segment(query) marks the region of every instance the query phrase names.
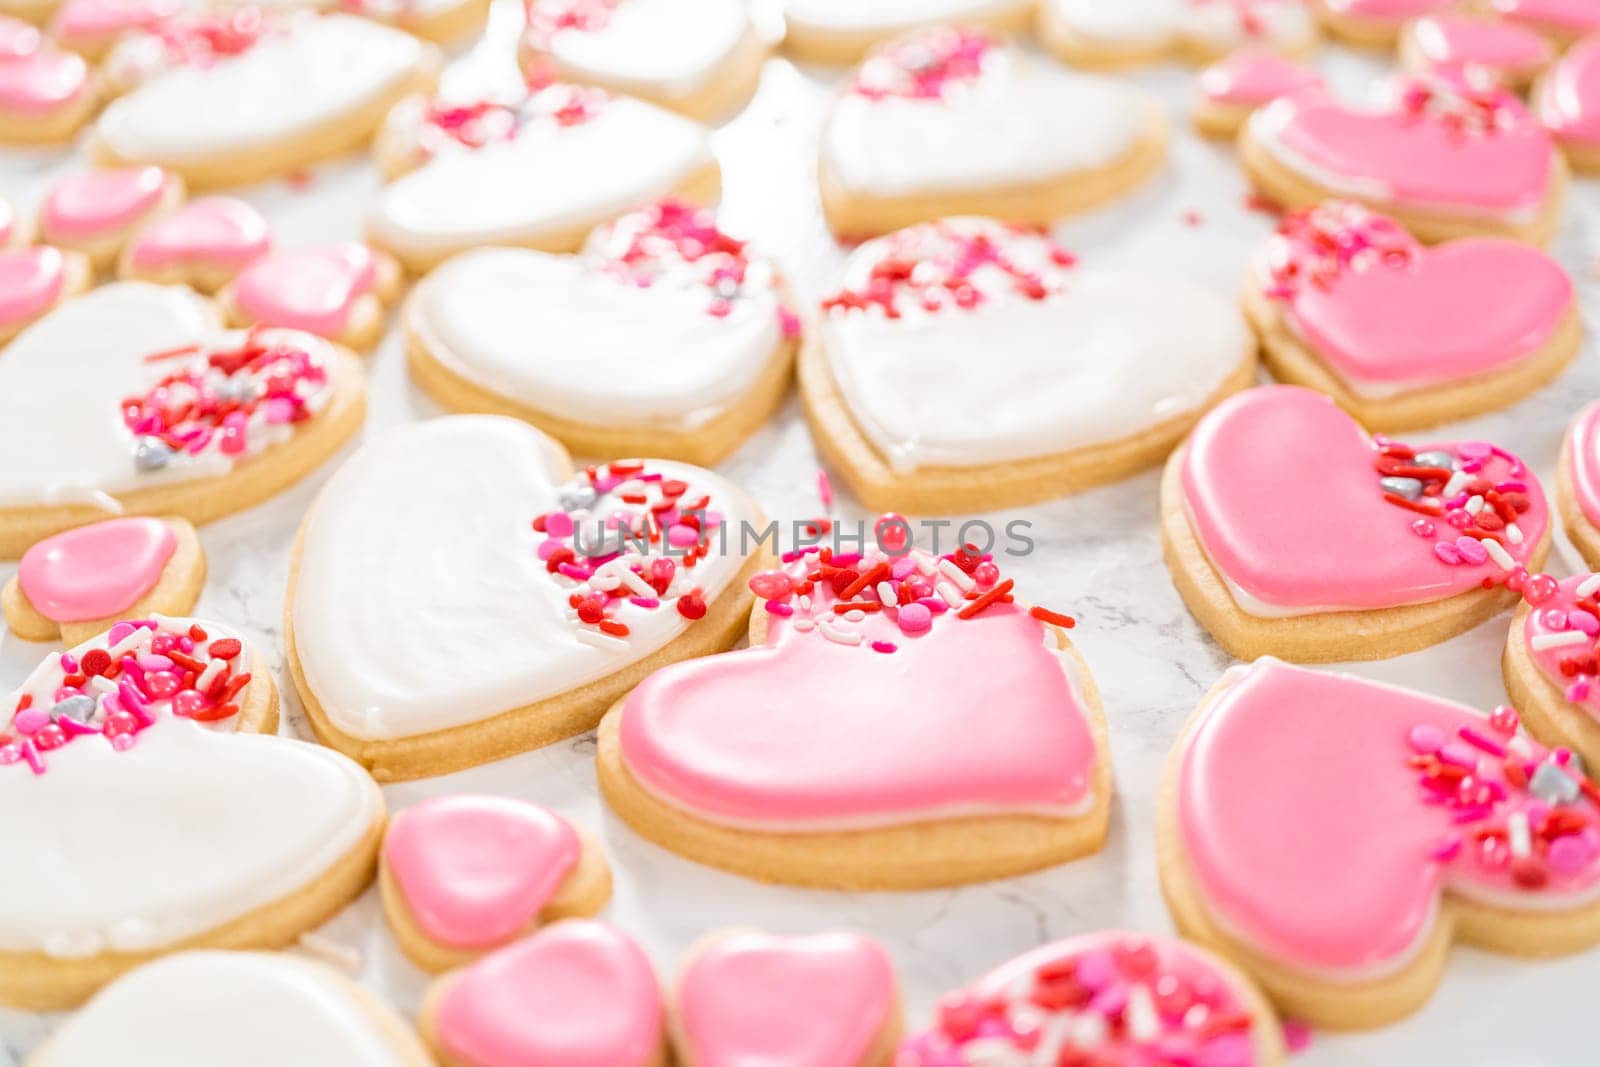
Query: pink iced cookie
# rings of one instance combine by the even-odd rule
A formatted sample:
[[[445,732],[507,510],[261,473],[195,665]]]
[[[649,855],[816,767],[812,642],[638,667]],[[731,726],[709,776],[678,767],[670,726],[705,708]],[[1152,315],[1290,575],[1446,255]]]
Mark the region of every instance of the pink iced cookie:
[[[1190,1063],[1200,1067],[1274,1067],[1284,1060],[1283,1042],[1271,1007],[1248,979],[1209,952],[1181,940],[1117,931],[1081,935],[1045,945],[1004,964],[966,988],[941,998],[932,1027],[902,1042],[895,1067],[951,1067],[990,1062],[1147,1067]],[[1085,1055],[1074,1059],[1074,1047]]]
[[[20,19],[0,14],[0,63],[27,57],[39,51],[44,43],[44,38],[37,27]]]
[[[650,963],[633,940],[604,923],[570,919],[553,925],[439,980],[431,989],[419,1023],[425,1037],[452,1067],[658,1067],[665,1059],[662,995]]]
[[[1542,576],[1540,588],[1530,589],[1509,630],[1502,666],[1507,690],[1529,726],[1539,736],[1572,748],[1589,767],[1600,766],[1600,662],[1597,658],[1597,637],[1600,633],[1600,576],[1586,573],[1559,580]]]
[[[430,799],[407,809],[391,820],[383,844],[381,884],[387,916],[403,949],[423,968],[440,972],[533,930],[540,923],[559,918],[594,914],[609,896],[610,877],[597,846],[556,813],[533,804],[499,797],[463,795]]]
[[[601,726],[599,770],[608,801],[641,832],[697,860],[766,879],[827,886],[907,887],[957,883],[1066,861],[1100,847],[1109,789],[1098,696],[1085,666],[1060,631],[1015,602],[996,565],[965,556],[971,576],[955,560],[917,551],[905,559],[842,557],[841,598],[830,583],[840,563],[809,555],[751,579],[751,587],[769,602],[757,610],[756,647],[665,667],[643,681]],[[991,820],[994,854],[971,847],[972,819]],[[1023,814],[1035,817],[1031,839],[1000,846]],[[870,613],[833,611],[845,603],[890,606]],[[861,834],[877,831],[881,847],[862,847]]]
[[[1354,44],[1373,46],[1385,46],[1392,43],[1402,27],[1408,20],[1456,6],[1458,0],[1314,0],[1324,23],[1332,33]]]
[[[55,306],[66,295],[87,285],[88,270],[81,260],[48,245],[24,248],[0,249],[0,342],[8,340],[26,326]]]
[[[399,284],[399,268],[389,256],[360,243],[273,250],[249,262],[219,296],[232,322],[240,326],[269,325],[305,330],[357,348],[369,346],[381,331],[384,304],[394,296]]]
[[[1520,730],[1515,712],[1502,707],[1489,716],[1424,694],[1343,675],[1305,670],[1267,659],[1225,674],[1196,713],[1169,768],[1157,821],[1164,889],[1180,929],[1232,957],[1259,979],[1283,1010],[1309,1021],[1348,1026],[1376,1025],[1408,1014],[1427,1000],[1440,975],[1439,955],[1456,935],[1488,948],[1524,955],[1571,951],[1600,940],[1600,797],[1560,750],[1550,753]]]
[[[1581,41],[1569,50],[1546,75],[1537,88],[1534,106],[1539,119],[1561,145],[1576,168],[1589,173],[1600,167],[1600,34]]]
[[[679,1058],[700,1067],[869,1067],[883,1062],[900,1018],[893,965],[882,948],[863,936],[847,933],[787,938],[748,931],[715,935],[693,950],[678,980],[673,1027]]]
[[[218,290],[246,265],[266,253],[271,245],[270,229],[265,218],[249,203],[232,197],[212,196],[195,200],[143,229],[124,251],[119,270],[123,277],[167,283],[188,284],[207,292]]]
[[[111,263],[134,230],[164,212],[173,209],[181,200],[185,191],[181,180],[156,166],[136,166],[79,171],[59,181],[47,194],[39,213],[39,230],[42,238],[66,247],[83,251],[100,265]]]
[[[1401,43],[1401,52],[1407,66],[1415,70],[1478,68],[1491,72],[1511,86],[1524,86],[1551,61],[1555,52],[1546,37],[1524,26],[1494,18],[1466,13],[1443,12],[1418,19],[1406,26]]]
[[[1560,43],[1567,43],[1583,35],[1600,29],[1600,7],[1591,0],[1489,0],[1492,10],[1503,17],[1529,26],[1547,34]]]
[[[1171,459],[1163,485],[1163,534],[1173,577],[1190,608],[1219,642],[1242,659],[1270,653],[1305,661],[1387,657],[1436,643],[1508,607],[1527,572],[1541,564],[1548,543],[1548,511],[1540,483],[1519,459],[1481,440],[1412,446],[1372,438],[1327,396],[1294,385],[1253,388],[1225,401],[1202,420],[1185,447]]]
[[[1581,332],[1571,279],[1557,262],[1537,248],[1501,238],[1464,238],[1429,248],[1416,241],[1398,222],[1354,203],[1331,201],[1285,217],[1254,260],[1244,305],[1263,340],[1266,361],[1278,379],[1327,391],[1369,428],[1388,431],[1439,422],[1509,405],[1558,374],[1580,350]]]
[[[1210,136],[1232,136],[1254,110],[1281,96],[1321,87],[1324,81],[1314,68],[1268,49],[1248,48],[1234,52],[1200,72],[1194,115],[1197,127]]]
[[[1569,536],[1592,569],[1600,569],[1600,403],[1592,403],[1583,409],[1573,420],[1563,447],[1558,476],[1558,502],[1563,523]]]
[[[57,10],[52,23],[52,33],[58,43],[64,47],[93,58],[99,57],[124,33],[137,30],[152,30],[184,9],[181,0],[65,0]]]
[[[1273,200],[1289,207],[1306,207],[1329,197],[1345,197],[1393,215],[1421,239],[1431,242],[1476,232],[1546,243],[1558,223],[1565,182],[1552,138],[1512,94],[1480,85],[1481,77],[1457,72],[1395,81],[1379,106],[1357,109],[1327,94],[1309,92],[1279,99],[1251,116],[1242,145],[1242,161],[1255,184]]]
[[[0,31],[0,143],[52,142],[69,138],[88,117],[96,101],[89,68],[81,56],[62,50],[29,34],[25,28],[15,26]]]

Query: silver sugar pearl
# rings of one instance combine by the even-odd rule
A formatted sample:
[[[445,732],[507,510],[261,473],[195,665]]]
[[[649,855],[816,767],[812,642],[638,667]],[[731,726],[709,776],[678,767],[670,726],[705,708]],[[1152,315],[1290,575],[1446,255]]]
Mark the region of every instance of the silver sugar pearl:
[[[52,707],[49,712],[52,721],[61,716],[67,716],[80,721],[87,721],[97,708],[97,701],[92,697],[80,694],[72,696],[61,701]]]
[[[596,501],[598,495],[592,486],[585,485],[562,489],[558,496],[559,504],[564,511],[569,512],[591,508]]]
[[[141,471],[157,471],[167,466],[173,455],[172,449],[161,439],[152,436],[142,436],[136,441],[133,458],[136,468]]]
[[[1428,451],[1417,454],[1411,462],[1415,466],[1448,470],[1454,469],[1455,457],[1444,451]]]
[[[730,300],[738,296],[742,289],[741,283],[732,278],[721,278],[714,285],[714,291],[717,296]]]
[[[1395,477],[1391,476],[1380,478],[1380,486],[1383,491],[1397,495],[1409,500],[1416,500],[1421,496],[1423,484],[1419,479],[1404,477]]]
[[[1537,767],[1529,782],[1529,790],[1535,796],[1554,806],[1575,803],[1580,793],[1580,787],[1570,774],[1550,761],[1546,761]]]

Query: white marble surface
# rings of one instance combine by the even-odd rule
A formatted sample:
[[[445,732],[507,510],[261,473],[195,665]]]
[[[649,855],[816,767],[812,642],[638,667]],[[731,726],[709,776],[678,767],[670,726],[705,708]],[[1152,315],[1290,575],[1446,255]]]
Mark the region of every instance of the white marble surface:
[[[616,872],[616,896],[604,915],[643,941],[665,975],[693,940],[721,925],[744,924],[797,933],[842,926],[867,930],[885,944],[898,964],[911,1024],[922,1024],[937,995],[1040,941],[1109,926],[1171,930],[1157,887],[1151,828],[1154,793],[1167,748],[1198,697],[1230,662],[1192,620],[1167,579],[1157,536],[1157,475],[1152,472],[1100,491],[1003,516],[1031,521],[1038,551],[1011,569],[1029,598],[1078,615],[1076,637],[1106,695],[1117,783],[1109,843],[1097,856],[1032,876],[947,891],[884,895],[808,892],[763,886],[697,866],[638,839],[597,798],[589,736],[466,773],[385,789],[393,808],[453,790],[491,791],[542,802],[601,832]],[[1300,1063],[1569,1065],[1593,1061],[1594,978],[1600,950],[1556,961],[1526,963],[1458,948],[1439,994],[1419,1015],[1400,1025],[1360,1035],[1316,1035]],[[1204,144],[1188,131],[1183,115],[1191,72],[1167,67],[1136,75],[1170,102],[1177,135],[1169,171],[1127,203],[1061,227],[1060,236],[1087,262],[1169,267],[1232,292],[1249,249],[1271,223],[1243,206],[1245,187],[1227,147]],[[726,177],[725,222],[777,256],[804,295],[814,296],[840,255],[820,221],[813,184],[816,132],[830,88],[827,78],[774,60],[755,103],[716,135]],[[281,666],[280,621],[289,544],[301,517],[333,463],[271,503],[203,529],[211,573],[198,613],[241,627]],[[379,184],[371,167],[355,161],[321,169],[305,190],[277,182],[245,192],[271,216],[283,244],[359,236],[363,208]],[[817,459],[794,401],[721,469],[753,492],[769,514],[791,519],[814,514]],[[1498,665],[1506,621],[1502,617],[1439,648],[1355,670],[1485,706],[1504,700]],[[1443,436],[1489,437],[1522,453],[1542,475],[1551,472],[1564,425],[1600,384],[1591,344],[1579,363],[1556,383],[1507,412],[1448,429]],[[361,981],[406,1011],[414,1011],[425,982],[387,938],[372,891],[320,932],[361,955]],[[399,341],[391,335],[371,358],[372,404],[367,432],[439,412],[406,381]],[[1600,189],[1578,182],[1557,252],[1579,281],[1591,330],[1600,314],[1590,240]],[[74,163],[70,156],[9,151],[0,156],[0,192],[26,209],[51,177]],[[516,0],[500,0],[495,33],[449,75],[462,84],[504,75]],[[0,1065],[19,1064],[60,1018],[0,1011]],[[50,647],[6,639],[0,653],[0,691],[17,682]],[[1329,53],[1323,62],[1346,87],[1359,87],[1376,67],[1370,61]],[[308,735],[290,688],[285,730]],[[865,517],[841,492],[841,515]]]

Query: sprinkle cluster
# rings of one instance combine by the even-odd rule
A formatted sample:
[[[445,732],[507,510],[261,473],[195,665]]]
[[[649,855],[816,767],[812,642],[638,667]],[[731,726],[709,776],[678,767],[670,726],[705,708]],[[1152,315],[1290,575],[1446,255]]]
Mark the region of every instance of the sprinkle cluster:
[[[1355,203],[1331,201],[1285,215],[1267,246],[1264,293],[1275,299],[1291,299],[1306,285],[1325,290],[1344,272],[1362,272],[1381,266],[1404,269],[1414,261],[1419,251],[1415,242],[1396,222]]]
[[[722,518],[709,508],[710,494],[693,491],[689,483],[649,468],[644,461],[630,460],[589,467],[559,494],[560,509],[534,517],[531,528],[543,536],[536,551],[552,580],[568,590],[569,619],[578,624],[578,639],[600,648],[624,648],[631,628],[617,616],[629,607],[645,611],[663,610],[670,604],[684,619],[697,620],[707,613],[706,594],[694,581],[693,570],[710,552],[710,539]]]
[[[1472,77],[1470,70],[1451,73],[1436,73],[1428,77],[1406,79],[1397,84],[1396,104],[1402,114],[1416,121],[1432,121],[1463,137],[1487,135],[1508,130],[1524,124],[1527,114],[1515,97],[1501,88],[1493,78],[1481,81]]]
[[[1600,615],[1600,574],[1557,584],[1561,595],[1540,600],[1545,606],[1534,609],[1529,618],[1528,643],[1540,665],[1550,671],[1569,703],[1600,706]]]
[[[661,283],[685,288],[698,287],[707,291],[706,313],[717,318],[728,317],[737,301],[751,292],[772,292],[778,289],[778,278],[770,262],[752,258],[746,243],[719,230],[714,212],[670,198],[624,215],[592,238],[588,251],[600,258],[604,271],[643,289]],[[800,323],[793,311],[780,305],[779,322],[786,338],[799,335]]]
[[[251,680],[251,673],[239,669],[242,643],[233,637],[212,638],[200,624],[180,626],[162,618],[117,622],[97,645],[80,654],[60,653],[57,665],[62,674],[48,707],[36,701],[33,692],[24,692],[14,707],[9,730],[0,734],[0,766],[26,763],[36,775],[46,771],[45,754],[82,738],[100,735],[118,752],[132,748],[139,733],[153,724],[161,711],[209,724],[238,714],[237,696]]]
[[[132,435],[131,447],[136,467],[144,472],[162,469],[181,457],[211,453],[234,459],[264,447],[268,436],[311,418],[326,400],[329,382],[326,361],[320,350],[307,349],[281,333],[250,330],[236,347],[216,348],[191,345],[146,355],[147,363],[182,362],[143,394],[122,400],[122,421]]]
[[[1007,988],[991,995],[960,991],[941,1000],[935,1029],[904,1042],[894,1067],[971,1067],[1034,1063],[1052,1067],[1247,1067],[1254,1062],[1251,1015],[1217,976],[1204,969],[1171,965],[1152,941],[1128,936],[1109,946],[1045,962]]]
[[[972,28],[942,27],[891,43],[875,51],[861,66],[851,86],[851,92],[873,100],[896,98],[919,100],[943,100],[954,87],[974,81],[983,74],[986,63],[997,49],[997,41],[986,31]]]
[[[525,7],[527,40],[536,47],[547,47],[557,33],[567,30],[591,32],[605,28],[621,0],[527,0]]]
[[[1566,749],[1556,749],[1539,758],[1518,731],[1519,721],[1515,711],[1503,705],[1492,712],[1486,730],[1463,725],[1453,737],[1432,723],[1417,724],[1409,731],[1410,764],[1417,772],[1422,802],[1447,808],[1457,829],[1435,847],[1434,857],[1443,863],[1469,862],[1486,871],[1508,874],[1515,884],[1526,889],[1543,888],[1551,879],[1579,875],[1600,856],[1600,788],[1586,778]]]
[[[1531,507],[1522,463],[1517,457],[1486,442],[1464,442],[1451,448],[1419,450],[1379,437],[1373,442],[1378,488],[1387,502],[1416,515],[1410,526],[1418,536],[1432,542],[1435,558],[1448,566],[1478,566],[1491,561],[1500,569],[1499,578],[1485,577],[1486,589],[1502,581],[1515,591],[1539,592],[1555,581],[1544,575],[1530,576],[1509,550],[1525,543],[1517,518]],[[1495,457],[1509,464],[1510,479],[1495,481],[1488,476],[1488,463]]]
[[[436,140],[454,142],[468,148],[480,148],[489,143],[514,139],[521,124],[521,119],[517,109],[507,104],[489,100],[481,100],[457,104],[449,104],[433,99],[426,106],[422,120],[425,128],[437,134]]]
[[[979,220],[944,220],[906,228],[872,243],[870,261],[852,266],[850,284],[823,301],[822,308],[827,313],[848,313],[873,309],[894,320],[913,307],[929,313],[952,307],[970,310],[997,293],[1008,290],[1038,301],[1060,290],[1075,258],[1044,234],[1023,227]]]
[[[431,101],[422,112],[417,137],[419,148],[425,157],[452,143],[470,149],[515,139],[523,128],[534,122],[551,122],[563,127],[579,125],[593,119],[604,109],[610,97],[604,90],[563,83],[553,83],[531,88],[520,101],[512,103],[490,99],[457,102]]]
[[[269,17],[257,6],[242,6],[225,10],[183,12],[165,19],[127,40],[111,57],[110,65],[117,80],[138,81],[165,70],[183,66],[207,68],[222,60],[242,54],[253,47],[268,34],[285,26],[282,19]]]

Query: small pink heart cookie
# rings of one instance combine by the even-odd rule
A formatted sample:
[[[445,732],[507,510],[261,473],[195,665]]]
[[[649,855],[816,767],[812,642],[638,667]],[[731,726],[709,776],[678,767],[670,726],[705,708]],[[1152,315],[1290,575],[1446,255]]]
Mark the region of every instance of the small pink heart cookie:
[[[752,647],[658,670],[609,711],[599,730],[598,771],[605,799],[637,832],[692,859],[759,879],[830,888],[917,888],[985,880],[1067,861],[1099,849],[1106,831],[1111,782],[1100,699],[1089,671],[1059,625],[1071,620],[1013,601],[1013,583],[977,551],[845,554],[814,547],[749,583],[764,602],[752,613]]]
[[[1081,1067],[1189,1064],[1206,1067],[1278,1067],[1285,1061],[1284,1043],[1273,1011],[1255,985],[1234,967],[1196,945],[1181,940],[1123,931],[1106,931],[1075,936],[1037,948],[1000,966],[968,987],[941,998],[932,1027],[901,1042],[895,1067],[960,1067],[967,1064],[1018,1062]]]
[[[91,69],[82,57],[40,37],[36,29],[11,17],[0,16],[0,143],[20,144],[61,142],[70,139],[91,116],[100,99]]]
[[[1440,980],[1453,939],[1524,957],[1572,952],[1600,941],[1600,795],[1564,749],[1548,750],[1527,735],[1509,706],[1488,715],[1414,691],[1264,659],[1229,671],[1203,700],[1168,762],[1157,815],[1158,858],[1165,896],[1181,931],[1227,956],[1257,979],[1284,1012],[1316,1024],[1342,1028],[1372,1027],[1404,1017],[1424,1004]]]
[[[51,32],[57,43],[92,60],[102,58],[123,34],[133,31],[152,31],[184,9],[182,0],[63,0],[51,22]]]
[[[270,250],[246,263],[218,297],[232,325],[279,327],[314,333],[360,351],[372,347],[383,333],[385,307],[398,296],[401,282],[400,266],[391,256],[356,241],[342,244]]]
[[[1588,0],[1489,0],[1488,6],[1498,16],[1534,29],[1546,35],[1559,47],[1566,47],[1585,35],[1600,30],[1600,10]]]
[[[1200,72],[1192,115],[1196,127],[1208,137],[1233,138],[1254,111],[1280,96],[1321,88],[1324,82],[1315,68],[1267,48],[1249,47],[1231,53]]]
[[[818,177],[824,212],[834,232],[852,238],[878,235],[943,216],[980,215],[1041,224],[1127,194],[1156,171],[1165,160],[1166,120],[1155,99],[1133,86],[1107,78],[1071,72],[1027,54],[988,30],[941,26],[875,48],[834,101],[823,130]]]
[[[1600,633],[1600,576],[1586,573],[1560,580],[1544,575],[1531,579],[1511,626],[1502,665],[1508,694],[1536,735],[1560,742],[1581,757],[1586,767],[1600,767],[1600,664],[1597,660],[1597,637]]]
[[[39,212],[37,230],[41,239],[65,249],[83,252],[99,270],[111,266],[135,232],[180,207],[186,194],[183,180],[155,166],[132,166],[74,172],[56,183],[46,195]]]
[[[0,247],[0,344],[7,342],[69,298],[85,291],[92,283],[93,269],[87,257],[77,252],[66,252],[51,246]]]
[[[1492,237],[1463,238],[1427,248],[1397,222],[1352,202],[1331,201],[1286,215],[1254,260],[1244,286],[1243,308],[1261,337],[1264,362],[1278,379],[1323,390],[1372,430],[1412,429],[1508,406],[1558,375],[1578,354],[1582,333],[1572,282],[1554,258],[1523,243]]]
[[[180,518],[127,517],[110,519],[65,531],[34,544],[22,557],[17,572],[0,591],[0,604],[11,630],[26,640],[41,641],[59,638],[74,646],[108,628],[118,618],[155,613],[185,615],[196,603],[205,578],[205,557],[191,524]]]
[[[1548,244],[1559,223],[1567,181],[1566,167],[1552,137],[1516,97],[1479,72],[1470,69],[1393,79],[1375,105],[1357,108],[1326,93],[1308,92],[1280,98],[1252,115],[1240,137],[1241,161],[1254,184],[1272,200],[1289,208],[1310,207],[1327,198],[1347,198],[1391,215],[1420,239],[1430,243],[1475,234],[1511,237],[1541,245]]]
[[[1318,41],[1317,24],[1306,0],[1139,0],[1041,0],[1038,27],[1045,44],[1071,65],[1093,69],[1119,67],[1162,60],[1176,56],[1198,62],[1211,62],[1238,48],[1257,48],[1283,55],[1304,55],[1312,50]]]
[[[594,915],[610,897],[610,870],[597,841],[554,812],[540,806],[508,798],[473,795],[454,795],[431,799],[408,808],[389,820],[381,854],[380,882],[386,918],[400,946],[413,961],[428,971],[439,972],[461,966],[556,919]]]
[[[119,263],[119,273],[122,278],[168,284],[183,284],[207,293],[219,290],[249,263],[265,254],[271,247],[271,233],[266,219],[249,203],[232,197],[213,196],[196,199],[140,231],[125,247]]]
[[[1557,504],[1565,531],[1591,570],[1600,570],[1600,401],[1589,405],[1579,412],[1568,429],[1561,453],[1557,471]]]
[[[673,1005],[671,1026],[677,1060],[693,1067],[745,1067],[757,1063],[770,1067],[880,1067],[888,1062],[901,1023],[894,967],[884,949],[859,934],[837,933],[788,938],[743,930],[717,933],[692,949],[679,975]]]
[[[1547,38],[1526,26],[1489,16],[1457,11],[1441,11],[1406,23],[1400,39],[1400,55],[1403,67],[1421,73],[1438,70],[1457,70],[1470,67],[1489,72],[1514,89],[1524,89],[1554,58],[1555,50]]]
[[[1509,608],[1549,548],[1549,514],[1541,485],[1520,459],[1485,441],[1410,446],[1368,434],[1326,396],[1294,385],[1253,388],[1224,402],[1202,419],[1184,447],[1169,460],[1162,488],[1163,544],[1173,580],[1196,618],[1226,650],[1243,659],[1270,654],[1305,662],[1384,658],[1436,644]]]
[[[1600,169],[1600,33],[1577,42],[1549,71],[1536,88],[1534,106],[1539,119],[1555,138],[1575,168],[1584,173],[1592,173]]]
[[[447,1067],[663,1067],[667,1052],[661,989],[649,960],[630,938],[605,923],[571,918],[552,925],[437,980],[430,989],[419,1020],[419,1029]]]
[[[1408,20],[1458,7],[1458,0],[1313,0],[1320,21],[1330,33],[1351,44],[1369,47],[1386,48],[1393,44]]]

